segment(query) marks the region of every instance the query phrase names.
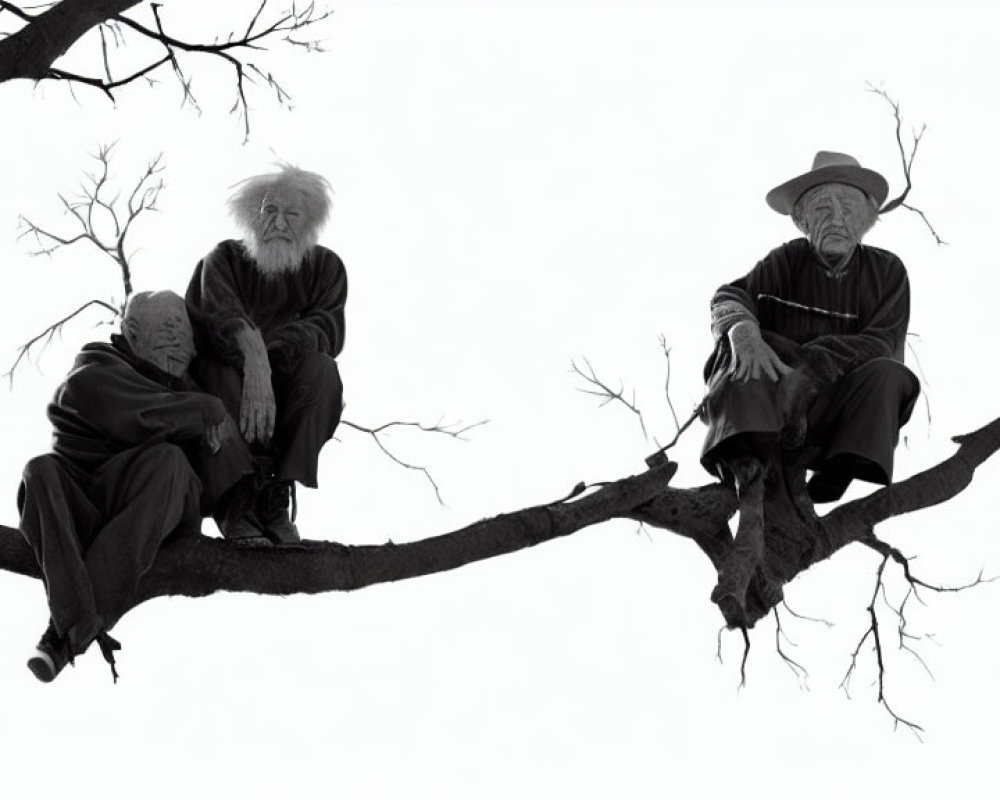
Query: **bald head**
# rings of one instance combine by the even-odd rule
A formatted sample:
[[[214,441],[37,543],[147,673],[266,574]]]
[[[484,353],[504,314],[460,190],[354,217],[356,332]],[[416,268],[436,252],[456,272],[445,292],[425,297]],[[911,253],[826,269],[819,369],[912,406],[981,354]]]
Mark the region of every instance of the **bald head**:
[[[122,333],[137,357],[153,364],[163,371],[178,377],[184,374],[195,354],[192,330],[184,300],[172,291],[138,292],[129,301],[122,322]]]

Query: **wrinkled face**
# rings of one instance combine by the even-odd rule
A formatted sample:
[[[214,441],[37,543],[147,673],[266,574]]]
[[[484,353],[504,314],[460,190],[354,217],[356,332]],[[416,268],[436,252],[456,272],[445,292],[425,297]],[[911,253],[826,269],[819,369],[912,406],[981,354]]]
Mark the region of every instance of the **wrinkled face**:
[[[183,299],[170,291],[137,294],[128,307],[122,327],[125,336],[136,356],[155,365],[162,370],[176,377],[183,376],[195,354],[195,350],[192,330]]]
[[[256,232],[260,243],[285,242],[298,245],[302,237],[305,221],[305,210],[303,201],[297,192],[276,188],[266,194],[262,202]]]
[[[300,192],[279,187],[267,191],[262,201],[259,213],[254,223],[252,236],[245,242],[249,251],[256,263],[258,270],[266,276],[276,276],[295,271],[300,267],[304,257],[314,242],[310,238],[311,232],[304,200]]]
[[[842,184],[831,183],[818,186],[810,190],[797,202],[801,204],[801,213],[798,221],[812,244],[822,255],[838,259],[850,253],[875,222],[876,214],[866,194],[855,187]]]

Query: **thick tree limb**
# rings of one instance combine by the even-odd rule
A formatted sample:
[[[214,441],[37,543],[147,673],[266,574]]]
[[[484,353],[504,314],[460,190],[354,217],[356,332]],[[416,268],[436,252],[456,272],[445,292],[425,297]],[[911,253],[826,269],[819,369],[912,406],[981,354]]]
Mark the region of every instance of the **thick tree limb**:
[[[415,542],[372,546],[349,546],[331,542],[308,541],[299,546],[268,549],[247,548],[197,534],[179,538],[160,552],[154,566],[141,582],[136,605],[150,598],[167,595],[202,596],[222,591],[274,594],[311,593],[354,590],[370,585],[436,573],[566,536],[588,526],[625,514],[663,491],[678,465],[668,464],[607,485],[572,502],[559,502],[525,509],[478,522],[459,530]],[[31,551],[17,530],[0,525],[0,568],[31,577],[42,577]]]
[[[375,584],[432,574],[540,544],[614,518],[628,518],[691,538],[717,568],[732,553],[733,541],[728,524],[737,507],[735,492],[720,483],[682,490],[668,485],[678,465],[663,462],[640,474],[595,487],[579,483],[564,499],[483,520],[451,533],[407,543],[359,547],[324,541],[304,541],[300,545],[275,548],[247,548],[195,533],[177,536],[159,552],[152,569],[142,580],[131,607],[155,597],[173,595],[196,597],[223,591],[281,595],[353,590]],[[912,576],[906,556],[874,535],[874,526],[886,519],[949,500],[970,484],[976,468],[1000,448],[1000,417],[975,432],[954,438],[960,445],[955,455],[915,476],[840,507],[820,519],[813,510],[804,489],[803,454],[789,454],[789,462],[772,478],[765,496],[765,560],[768,574],[784,584],[813,564],[828,558],[846,544],[857,541],[882,555],[868,607],[869,628],[859,640],[842,685],[846,688],[865,642],[872,640],[877,664],[878,700],[895,722],[920,735],[918,724],[899,715],[888,703],[885,692],[886,663],[876,606],[879,596],[896,615],[899,646],[928,668],[910,644],[919,637],[907,632],[906,604],[922,588],[937,591],[958,591],[986,582],[981,575],[967,586],[939,587]],[[778,653],[802,682],[805,669],[784,650],[777,606],[782,600],[763,592],[756,576],[747,591],[745,615],[727,625],[741,628],[745,646],[740,671],[743,686],[750,643],[747,629],[774,609]],[[32,553],[17,529],[0,525],[0,569],[35,578],[42,576]],[[910,588],[898,607],[888,600],[882,576],[888,561],[899,563]]]
[[[731,548],[732,537],[727,524],[737,508],[734,491],[718,483],[690,489],[667,486],[678,465],[670,463],[604,485],[589,493],[573,492],[563,500],[496,516],[450,533],[410,543],[355,547],[329,542],[307,542],[296,548],[250,550],[203,536],[191,536],[165,549],[142,585],[141,599],[170,594],[198,596],[220,591],[245,591],[266,594],[309,593],[350,590],[377,583],[427,575],[532,546],[614,518],[629,518],[693,539],[715,565]],[[948,500],[968,485],[975,468],[1000,448],[1000,422],[999,418],[975,432],[955,439],[961,443],[956,455],[911,478],[844,505],[824,517],[799,518],[799,529],[790,528],[792,512],[781,515],[768,534],[767,548],[772,570],[784,582],[853,541],[870,544],[872,527],[882,520]],[[0,525],[0,569],[40,578],[35,560],[16,529]],[[798,534],[803,540],[789,544]]]
[[[0,2],[0,13],[8,11],[29,24],[0,41],[0,83],[19,78],[38,80],[53,77],[52,65],[60,57],[89,30],[111,18],[139,4],[140,0],[63,0],[35,17],[23,12],[20,7],[8,2]]]
[[[236,91],[231,110],[243,123],[245,137],[249,138],[249,110],[245,84],[261,82],[273,92],[279,104],[287,104],[291,98],[273,74],[247,58],[281,42],[308,52],[322,51],[320,41],[295,38],[296,34],[325,20],[333,12],[318,10],[314,3],[292,4],[289,8],[265,19],[269,0],[262,0],[241,32],[231,31],[227,36],[188,42],[168,34],[160,13],[161,3],[150,2],[154,24],[145,25],[121,13],[139,4],[141,0],[63,0],[40,14],[32,15],[16,4],[0,0],[0,19],[4,12],[26,24],[19,30],[0,41],[0,83],[13,79],[58,80],[96,88],[114,102],[116,90],[141,79],[154,83],[150,75],[168,63],[182,88],[182,103],[198,107],[192,87],[192,79],[182,66],[180,55],[211,56],[233,70]],[[100,70],[91,75],[78,74],[62,68],[57,63],[70,47],[94,28],[98,29],[100,44]],[[143,53],[123,70],[113,69],[109,39],[116,50],[125,48],[126,32],[132,37],[157,46],[157,56]]]

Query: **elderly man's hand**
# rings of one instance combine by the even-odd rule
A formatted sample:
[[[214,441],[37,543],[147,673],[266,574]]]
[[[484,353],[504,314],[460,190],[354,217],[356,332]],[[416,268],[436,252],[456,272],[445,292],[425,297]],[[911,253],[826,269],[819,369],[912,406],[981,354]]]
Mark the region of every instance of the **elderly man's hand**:
[[[211,454],[217,454],[225,441],[237,435],[236,426],[235,421],[227,414],[222,422],[211,426],[205,431],[205,440]]]
[[[257,441],[266,445],[273,436],[275,427],[276,407],[271,379],[271,369],[265,345],[259,331],[246,327],[237,334],[237,340],[244,357],[243,382],[239,426],[244,439],[249,443]]]
[[[770,380],[775,381],[791,372],[792,368],[783,362],[761,336],[759,326],[752,321],[743,321],[735,325],[729,330],[728,335],[732,351],[732,366],[730,370],[731,379],[744,382],[751,379],[756,380],[766,375]]]
[[[275,425],[276,407],[271,380],[270,369],[265,372],[245,370],[240,415],[240,430],[245,440],[249,443],[256,441],[266,445],[273,436]]]

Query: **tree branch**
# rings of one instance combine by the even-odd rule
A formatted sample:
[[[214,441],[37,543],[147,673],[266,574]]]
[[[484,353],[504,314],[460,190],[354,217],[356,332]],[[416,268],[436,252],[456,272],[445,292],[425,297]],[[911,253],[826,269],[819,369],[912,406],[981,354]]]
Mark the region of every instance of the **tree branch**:
[[[60,249],[85,241],[116,263],[122,282],[123,295],[120,301],[113,298],[109,301],[93,299],[52,324],[20,346],[12,366],[4,375],[12,385],[15,371],[40,343],[42,351],[63,328],[70,321],[92,306],[99,306],[111,311],[114,319],[120,317],[132,290],[131,254],[127,252],[128,238],[137,219],[145,213],[158,210],[157,203],[164,184],[161,174],[163,170],[161,153],[150,161],[124,201],[109,179],[114,143],[101,146],[93,157],[98,163],[94,172],[85,172],[77,196],[69,198],[61,194],[57,195],[65,213],[70,219],[73,230],[67,233],[57,233],[42,227],[23,215],[19,219],[21,231],[18,238],[33,237],[36,247],[28,253],[33,256],[50,256]]]
[[[617,391],[613,390],[603,381],[597,375],[590,361],[584,355],[583,360],[587,368],[586,373],[577,365],[575,361],[571,361],[571,370],[589,385],[596,388],[590,389],[577,389],[582,393],[603,399],[599,406],[604,406],[611,402],[616,401],[620,403],[637,417],[644,438],[648,441],[649,437],[642,414],[636,404],[634,390],[632,394],[632,401],[624,399],[624,387],[622,383]]]
[[[123,314],[123,309],[101,300],[94,299],[85,303],[72,312],[53,323],[19,347],[17,355],[10,368],[3,376],[8,379],[10,386],[13,387],[14,373],[23,360],[29,357],[32,349],[40,343],[42,352],[50,344],[55,335],[61,331],[64,325],[92,306],[100,306],[111,312],[115,320]]]
[[[404,461],[388,448],[383,440],[386,432],[394,428],[412,428],[424,433],[434,433],[465,441],[465,433],[488,423],[488,419],[465,425],[460,423],[450,424],[443,424],[443,419],[432,425],[409,421],[391,421],[372,428],[364,426],[342,419],[340,425],[369,435],[381,451],[395,463],[403,468],[421,472],[431,485],[440,506],[445,506],[439,487],[428,468]]]
[[[668,485],[678,466],[667,462],[640,474],[599,485],[578,484],[567,498],[483,520],[451,533],[403,544],[354,546],[310,540],[294,546],[254,549],[195,534],[179,537],[160,552],[151,571],[143,579],[133,605],[163,595],[201,596],[221,591],[279,594],[349,591],[369,585],[427,575],[536,545],[614,518],[627,518],[693,539],[717,568],[734,547],[728,524],[737,507],[735,491],[721,484],[679,489]],[[899,563],[910,590],[897,608],[888,603],[897,617],[900,647],[921,660],[909,645],[914,639],[906,629],[905,607],[911,595],[919,600],[918,590],[958,591],[990,581],[981,576],[965,586],[948,587],[933,585],[914,576],[904,555],[875,537],[873,526],[884,519],[944,501],[967,486],[976,467],[1000,448],[1000,417],[974,433],[955,437],[960,446],[956,455],[911,478],[844,505],[822,518],[799,505],[802,481],[786,476],[777,481],[788,494],[765,495],[766,520],[765,560],[769,573],[785,583],[813,564],[826,559],[847,543],[858,541],[882,555],[868,609],[870,625],[857,644],[842,686],[847,690],[864,643],[872,639],[879,671],[879,701],[897,723],[919,735],[921,726],[899,715],[886,701],[883,641],[876,609],[879,596],[886,597],[882,581],[886,563]],[[0,526],[0,569],[37,578],[41,576],[33,555],[16,529]],[[749,625],[743,626],[744,650],[740,673],[744,685],[750,641],[748,628],[781,602],[780,596],[764,608],[758,595],[751,604],[748,593]],[[798,675],[802,665],[790,661],[781,644],[782,629],[776,631],[779,653]],[[434,430],[414,423],[390,423],[366,430],[378,432],[395,424]],[[456,437],[469,428],[447,431]]]
[[[0,42],[0,83],[19,78],[38,80],[63,77],[53,74],[52,65],[75,43],[90,30],[106,20],[139,4],[140,0],[63,0],[38,15],[29,15],[14,3],[0,2],[0,10],[7,10],[28,24]]]
[[[886,202],[879,211],[880,215],[886,214],[899,207],[903,207],[919,215],[939,246],[947,244],[937,233],[923,211],[905,202],[912,188],[912,168],[920,142],[927,128],[926,124],[922,124],[919,130],[912,129],[911,134],[912,143],[908,153],[903,141],[902,130],[902,117],[899,103],[890,96],[886,90],[867,81],[867,90],[883,98],[892,108],[895,121],[895,136],[903,170],[905,185],[901,193],[895,198]]]
[[[281,595],[355,590],[366,586],[436,573],[540,544],[628,512],[662,491],[678,468],[674,463],[607,484],[597,491],[569,502],[560,502],[528,508],[478,522],[456,531],[414,542],[371,546],[349,546],[332,542],[306,541],[300,545],[269,548],[247,548],[222,540],[194,534],[177,539],[161,550],[151,571],[142,579],[134,605],[155,597],[168,595],[201,596],[223,591]],[[0,525],[0,568],[34,578],[42,577],[31,550],[16,529]]]
[[[12,3],[0,2],[0,9],[9,11],[27,24],[20,30],[0,42],[0,82],[19,78],[60,80],[97,89],[114,102],[114,91],[141,78],[151,82],[150,75],[168,62],[183,91],[182,103],[199,108],[192,86],[192,80],[182,66],[179,53],[219,58],[233,69],[236,89],[232,110],[243,123],[245,138],[249,137],[250,125],[245,83],[256,83],[255,77],[272,89],[279,104],[287,104],[291,98],[272,73],[251,62],[243,60],[242,53],[263,52],[273,45],[282,42],[307,52],[322,52],[321,41],[295,38],[295,34],[317,25],[332,15],[332,10],[319,10],[313,2],[298,6],[294,1],[288,10],[280,12],[269,21],[263,20],[269,0],[260,3],[241,34],[230,32],[226,38],[190,42],[168,35],[160,11],[162,3],[150,2],[154,25],[147,26],[121,13],[139,4],[140,0],[64,0],[42,14],[33,16]],[[105,34],[105,28],[114,29],[116,46],[124,47],[124,29],[146,41],[162,47],[165,55],[126,70],[125,76],[116,78],[112,57]],[[78,74],[61,69],[56,63],[68,48],[94,27],[100,40],[99,77]]]

